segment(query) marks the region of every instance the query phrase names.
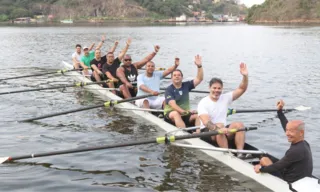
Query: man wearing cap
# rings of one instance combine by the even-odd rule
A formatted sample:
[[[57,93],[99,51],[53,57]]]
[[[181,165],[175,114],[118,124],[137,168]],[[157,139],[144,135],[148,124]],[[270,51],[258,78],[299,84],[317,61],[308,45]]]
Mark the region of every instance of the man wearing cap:
[[[284,114],[282,110],[284,106],[284,103],[281,99],[277,104],[277,109],[278,117],[289,141],[291,144],[290,148],[286,151],[285,155],[282,159],[278,160],[267,157],[260,158],[260,164],[256,165],[254,169],[256,173],[270,173],[279,176],[284,180],[290,183],[292,183],[305,177],[312,177],[313,165],[312,153],[310,147],[309,143],[304,139],[305,127],[305,123],[300,120],[296,120],[288,121]]]
[[[85,75],[89,75],[88,68],[90,67],[90,63],[92,59],[93,60],[95,55],[94,51],[90,51],[88,47],[84,46],[86,47],[83,47],[84,55],[81,57],[80,64],[83,69],[83,74]],[[96,48],[96,49],[100,49],[102,46],[105,40],[105,36],[102,36],[101,42],[100,42]]]

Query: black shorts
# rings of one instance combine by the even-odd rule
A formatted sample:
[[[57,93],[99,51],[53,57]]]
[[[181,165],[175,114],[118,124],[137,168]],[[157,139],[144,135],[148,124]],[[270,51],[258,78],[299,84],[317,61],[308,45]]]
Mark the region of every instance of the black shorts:
[[[105,74],[101,74],[100,77],[102,81],[105,80],[107,80],[107,76]],[[94,82],[96,82],[96,80],[93,74],[91,74],[90,79]]]
[[[129,88],[129,91],[132,97],[136,97],[137,92],[137,88],[135,86],[134,88],[130,89],[132,88]],[[116,91],[116,93],[119,97],[124,98],[124,97],[121,91]]]
[[[194,122],[190,123],[190,118],[192,114],[189,113],[189,114],[182,116],[181,117],[187,128],[188,127],[194,126]],[[169,115],[172,111],[168,113],[164,116],[164,120],[168,123],[173,124],[171,125],[175,125],[175,124],[169,117]]]

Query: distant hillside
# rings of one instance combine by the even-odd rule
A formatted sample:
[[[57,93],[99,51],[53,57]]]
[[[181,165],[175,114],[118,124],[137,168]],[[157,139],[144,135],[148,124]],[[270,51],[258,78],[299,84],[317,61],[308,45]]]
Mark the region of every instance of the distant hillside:
[[[184,13],[185,14],[191,16],[194,11],[205,11],[212,16],[211,13],[224,14],[232,14],[234,15],[243,14],[247,11],[246,7],[237,5],[237,0],[221,0],[217,3],[213,4],[216,1],[210,0],[0,0],[0,21],[3,21],[20,17],[32,17],[35,15],[52,15],[55,20],[70,18],[77,20],[80,19],[86,19],[90,17],[96,17],[104,19],[138,18],[143,18],[150,17],[154,18],[173,17],[179,16]]]
[[[320,0],[266,0],[263,4],[254,6],[250,8],[248,14],[247,19],[249,23],[320,23]]]

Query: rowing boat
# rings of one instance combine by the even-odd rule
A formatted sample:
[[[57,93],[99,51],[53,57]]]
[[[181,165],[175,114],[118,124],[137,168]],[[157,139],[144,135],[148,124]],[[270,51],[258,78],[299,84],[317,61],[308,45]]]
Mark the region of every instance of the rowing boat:
[[[233,153],[228,151],[224,152],[218,151],[216,146],[213,145],[200,139],[189,139],[184,141],[190,146],[198,147],[202,152],[228,166],[238,172],[254,180],[272,191],[283,192],[297,191],[300,192],[313,192],[320,191],[319,179],[315,177],[311,178],[307,177],[293,183],[289,184],[283,180],[277,177],[267,173],[259,174],[254,172],[253,166],[259,162],[259,154],[251,153],[251,158],[244,160],[236,157]],[[132,110],[132,112],[149,122],[156,125],[160,128],[166,132],[172,132],[177,131],[178,134],[182,132],[176,127],[166,122],[154,115],[148,112],[139,110]],[[97,85],[89,85],[84,88],[91,92],[98,95],[101,98],[105,100],[120,100],[123,99],[114,94],[110,91],[101,89],[101,86]],[[88,78],[75,71],[69,74],[74,78],[82,82],[92,82]],[[131,108],[138,108],[134,105],[130,103],[122,103],[114,107]],[[246,143],[245,150],[252,151],[259,151],[257,148],[253,146]],[[68,69],[73,69],[72,65],[62,60],[62,64]]]

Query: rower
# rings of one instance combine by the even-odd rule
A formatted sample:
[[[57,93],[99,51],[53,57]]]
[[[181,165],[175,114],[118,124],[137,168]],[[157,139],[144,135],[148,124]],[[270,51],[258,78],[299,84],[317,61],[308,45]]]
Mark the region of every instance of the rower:
[[[122,60],[124,61],[122,66],[120,66],[117,70],[117,76],[120,79],[119,86],[121,92],[121,96],[125,97],[123,98],[128,98],[135,97],[137,93],[137,86],[136,88],[137,83],[138,69],[140,69],[145,65],[152,60],[159,50],[160,48],[157,44],[154,48],[154,52],[150,53],[150,54],[140,61],[133,63],[132,64],[132,59],[130,55],[125,55],[124,59]]]
[[[95,52],[95,57],[90,63],[92,71],[91,80],[94,81],[98,81],[105,80],[106,78],[105,74],[102,73],[102,69],[103,65],[107,62],[101,57],[101,51],[100,49],[96,49]]]
[[[154,95],[154,97],[150,97],[143,99],[138,100],[134,103],[139,107],[141,108],[162,109],[164,105],[165,98],[163,97],[157,96],[159,95],[160,87],[160,81],[165,77],[172,73],[175,69],[176,70],[180,63],[179,58],[175,58],[175,62],[173,66],[169,68],[164,71],[155,71],[155,66],[154,62],[150,61],[147,64],[145,73],[139,75],[137,79],[138,87],[138,91],[137,96],[145,95],[150,94]]]
[[[184,128],[187,126],[193,126],[198,118],[196,114],[193,113],[190,109],[189,92],[201,83],[203,79],[202,58],[198,55],[197,55],[194,62],[198,69],[197,75],[195,79],[190,81],[182,82],[183,74],[181,70],[177,69],[174,70],[171,77],[172,83],[165,91],[165,106],[164,111],[165,121],[174,125],[179,128]]]
[[[107,60],[105,65],[103,65],[102,70],[102,72],[106,75],[108,79],[113,80],[107,84],[109,88],[117,88],[118,86],[119,79],[117,79],[117,77],[116,73],[118,68],[120,67],[121,61],[129,48],[130,45],[132,41],[131,38],[128,38],[127,42],[126,40],[126,45],[125,47],[120,53],[117,58],[114,58],[114,53],[112,52],[108,52],[106,56]],[[117,92],[113,91],[111,91],[115,94]]]
[[[244,127],[243,123],[239,122],[234,122],[229,125],[227,125],[226,121],[227,117],[228,107],[233,101],[237,99],[247,90],[248,84],[248,71],[245,63],[240,63],[240,72],[243,77],[241,83],[239,87],[233,91],[226,93],[222,94],[223,88],[223,83],[221,79],[217,78],[212,78],[209,84],[209,95],[201,100],[198,105],[198,115],[200,119],[201,125],[203,125],[210,130],[219,130],[224,132],[226,134],[223,134],[211,137],[213,141],[216,141],[219,147],[224,148],[228,148],[228,140],[234,140],[237,149],[243,149],[245,142],[245,133],[241,131],[234,134],[229,134],[228,131],[230,129],[238,129]],[[237,156],[242,157],[244,154],[240,154]]]
[[[75,48],[76,48],[76,50],[72,55],[72,61],[74,68],[75,69],[79,69],[80,67],[80,62],[81,58],[83,55],[81,51],[81,45],[79,44],[77,44]]]
[[[84,70],[83,69],[83,74],[88,76],[89,74],[88,69],[90,66],[90,61],[94,59],[95,55],[94,51],[93,51],[87,47],[85,47],[87,46],[83,47],[84,54],[81,58],[80,61],[80,65]],[[101,48],[105,40],[105,36],[102,36],[101,42],[100,42],[96,48],[96,50]],[[93,47],[92,45],[91,48]]]
[[[289,141],[291,144],[290,148],[286,151],[285,155],[281,160],[270,159],[269,157],[265,157],[261,158],[260,163],[254,167],[255,173],[270,173],[275,175],[279,175],[284,180],[290,183],[294,182],[305,177],[312,177],[313,165],[312,153],[308,142],[304,140],[305,128],[305,123],[300,120],[296,120],[288,121],[284,114],[282,110],[284,106],[284,103],[281,99],[277,104],[277,110],[278,117]]]
[[[105,66],[107,59],[106,55],[101,57],[101,51],[100,49],[96,49],[95,52],[95,57],[90,63],[90,64],[92,71],[91,80],[94,81],[98,81],[105,80],[107,79],[106,75],[102,72],[102,68],[104,64]],[[118,44],[118,41],[115,41],[114,46],[108,51],[113,53],[115,50]]]

